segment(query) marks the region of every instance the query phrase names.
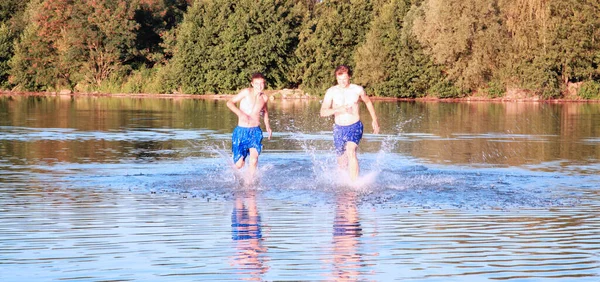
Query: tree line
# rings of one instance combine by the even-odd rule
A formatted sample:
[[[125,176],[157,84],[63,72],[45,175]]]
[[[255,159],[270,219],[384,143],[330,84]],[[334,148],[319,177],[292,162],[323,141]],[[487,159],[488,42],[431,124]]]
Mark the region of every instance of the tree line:
[[[292,0],[88,0],[4,0],[0,5],[0,89],[25,91],[54,91],[65,89],[81,92],[162,93],[182,93],[197,94],[230,93],[247,86],[251,72],[264,72],[270,89],[298,88],[313,95],[320,95],[335,81],[332,72],[338,64],[347,64],[354,69],[353,81],[364,86],[370,95],[401,98],[435,97],[448,98],[474,96],[499,97],[516,92],[548,99],[569,97],[600,99],[600,3],[596,0]]]

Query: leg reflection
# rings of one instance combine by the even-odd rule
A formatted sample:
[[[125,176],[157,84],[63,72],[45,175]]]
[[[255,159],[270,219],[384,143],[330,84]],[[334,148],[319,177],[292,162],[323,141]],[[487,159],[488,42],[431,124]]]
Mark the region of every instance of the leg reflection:
[[[237,252],[236,256],[233,258],[234,264],[244,276],[241,280],[264,280],[260,277],[267,272],[268,268],[266,263],[267,257],[265,256],[267,248],[262,245],[262,237],[261,222],[256,203],[254,192],[240,193],[236,194],[234,206],[232,214],[232,238],[236,244]]]
[[[359,250],[360,243],[359,239],[362,235],[362,230],[358,214],[356,203],[356,195],[353,193],[347,193],[342,195],[338,196],[336,204],[335,217],[333,227],[333,278],[337,281],[354,281],[361,280],[360,275],[360,270],[363,260]]]

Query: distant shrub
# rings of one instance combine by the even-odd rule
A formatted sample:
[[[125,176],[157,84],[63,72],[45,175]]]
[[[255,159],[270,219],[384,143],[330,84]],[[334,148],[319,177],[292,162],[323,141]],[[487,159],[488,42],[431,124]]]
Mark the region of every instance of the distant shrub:
[[[489,98],[497,98],[502,97],[505,95],[506,91],[504,84],[497,80],[492,80],[484,90],[483,90]]]
[[[157,93],[150,87],[155,71],[151,69],[145,67],[141,67],[140,69],[132,72],[128,77],[122,87],[122,92],[127,93]]]
[[[114,94],[122,92],[121,90],[122,86],[122,81],[123,79],[119,76],[115,74],[111,74],[108,78],[102,81],[99,85],[91,84],[90,84],[86,90],[86,92],[94,92]]]
[[[461,97],[461,91],[455,86],[450,82],[446,81],[441,81],[437,83],[429,90],[430,94],[438,98],[456,98]]]
[[[147,86],[147,92],[152,93],[166,94],[170,94],[176,92],[180,92],[177,78],[173,69],[173,65],[169,64],[164,65],[155,65],[153,68],[154,72]]]
[[[579,97],[586,99],[600,99],[600,83],[596,81],[587,81],[582,84],[581,87],[577,93]]]

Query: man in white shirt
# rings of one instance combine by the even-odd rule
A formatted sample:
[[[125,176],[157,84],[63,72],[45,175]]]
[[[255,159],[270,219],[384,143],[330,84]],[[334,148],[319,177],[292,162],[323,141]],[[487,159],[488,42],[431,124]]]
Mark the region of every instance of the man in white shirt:
[[[320,112],[320,117],[326,117],[334,115],[334,143],[338,159],[338,166],[343,169],[347,168],[349,176],[351,180],[356,180],[359,173],[358,159],[356,153],[358,146],[363,134],[363,125],[360,120],[359,109],[359,101],[362,100],[365,104],[372,118],[372,127],[375,134],[379,134],[379,126],[376,114],[372,103],[362,87],[358,85],[350,83],[352,72],[348,66],[344,65],[340,65],[335,70],[337,85],[330,87],[326,92]]]

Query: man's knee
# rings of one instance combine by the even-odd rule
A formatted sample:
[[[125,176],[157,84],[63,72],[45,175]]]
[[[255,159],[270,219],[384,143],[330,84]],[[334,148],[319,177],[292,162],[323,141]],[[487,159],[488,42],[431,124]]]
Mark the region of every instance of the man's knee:
[[[241,158],[235,163],[236,168],[240,169],[241,168],[244,166],[244,160],[245,159]]]
[[[355,158],[356,156],[357,145],[355,143],[349,142],[348,142],[346,146],[346,149],[345,154],[346,154],[348,158]]]
[[[254,156],[250,156],[248,159],[248,161],[249,165],[254,166],[256,166],[258,162],[258,157]]]

